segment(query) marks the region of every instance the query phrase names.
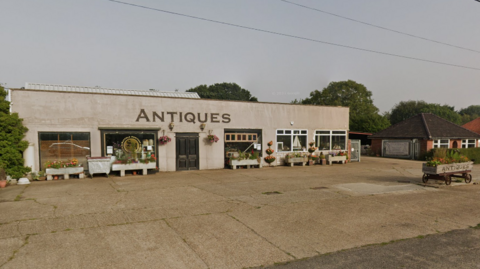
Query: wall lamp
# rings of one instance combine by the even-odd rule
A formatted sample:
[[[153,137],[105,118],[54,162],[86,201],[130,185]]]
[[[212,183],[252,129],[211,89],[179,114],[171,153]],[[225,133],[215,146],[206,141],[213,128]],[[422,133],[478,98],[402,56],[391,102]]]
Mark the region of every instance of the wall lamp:
[[[174,123],[172,121],[168,126],[171,131],[172,131],[174,127]]]
[[[203,123],[201,124],[200,125],[200,129],[203,131],[205,129],[206,125],[207,124]]]

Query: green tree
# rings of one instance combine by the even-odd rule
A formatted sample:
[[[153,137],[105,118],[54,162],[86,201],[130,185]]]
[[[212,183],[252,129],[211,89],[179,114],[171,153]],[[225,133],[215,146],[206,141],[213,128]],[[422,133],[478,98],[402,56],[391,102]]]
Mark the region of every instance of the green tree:
[[[402,101],[393,107],[390,113],[390,120],[391,124],[395,124],[402,121],[414,116],[420,113],[431,113],[454,123],[459,124],[461,123],[461,117],[455,110],[453,106],[443,105],[431,103],[428,103],[424,101],[416,101],[411,100],[407,101]]]
[[[459,113],[461,117],[461,123],[462,125],[475,119],[479,117],[480,117],[480,105],[472,105],[468,107],[460,110]]]
[[[7,93],[4,88],[0,86],[0,166],[4,168],[7,174],[14,178],[19,178],[32,170],[28,167],[25,167],[22,153],[28,146],[28,142],[23,140],[24,134],[28,130],[22,123],[23,119],[20,119],[17,113],[10,113],[9,109],[10,104],[6,99]]]
[[[322,91],[316,90],[310,93],[310,96],[304,99],[291,101],[293,103],[297,103],[317,105],[338,106],[345,106],[350,108],[350,114],[350,130],[375,133],[386,128],[390,125],[386,116],[379,115],[379,109],[373,104],[372,93],[363,85],[349,79],[348,81],[332,82],[325,88]]]
[[[207,99],[228,100],[252,101],[257,102],[258,100],[256,97],[252,96],[248,90],[241,88],[238,84],[234,83],[229,83],[223,82],[225,83],[218,83],[210,86],[204,85],[200,85],[194,88],[188,90],[185,92],[197,92],[201,98]]]

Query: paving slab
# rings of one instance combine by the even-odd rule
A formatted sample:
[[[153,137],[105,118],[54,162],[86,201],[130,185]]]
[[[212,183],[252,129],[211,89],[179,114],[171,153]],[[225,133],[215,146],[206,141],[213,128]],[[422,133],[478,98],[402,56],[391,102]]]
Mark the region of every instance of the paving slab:
[[[2,269],[19,268],[151,268],[207,268],[206,264],[199,258],[177,234],[162,221],[155,222],[103,227],[30,236],[27,244],[18,250],[14,259],[6,263]]]
[[[294,258],[260,236],[240,222],[225,214],[210,214],[212,215],[194,216],[167,220],[174,230],[175,229],[188,244],[210,268],[239,268],[257,266],[274,263],[276,261],[287,261]]]
[[[221,196],[204,191],[194,187],[186,186],[188,187],[183,187],[163,189],[150,189],[128,192],[124,199],[115,204],[114,208],[115,210],[122,209],[134,209],[158,207],[162,207],[170,205],[193,205],[201,203],[216,201],[226,201],[227,199]]]
[[[94,194],[99,196],[114,193],[117,191],[110,185],[112,181],[108,179],[95,179],[85,178],[83,179],[57,180],[47,181],[32,181],[29,188],[26,189],[22,196],[26,198],[32,198],[63,197],[67,195],[73,196],[78,195],[82,196],[88,194]]]
[[[351,192],[354,195],[367,195],[389,193],[395,192],[416,191],[433,191],[433,189],[426,189],[421,186],[413,184],[389,185],[385,185],[365,183],[350,183],[346,184],[339,184],[334,186],[334,187]]]
[[[119,192],[121,193],[112,193],[94,194],[86,193],[83,195],[76,195],[74,196],[70,195],[42,198],[37,198],[34,200],[41,204],[49,205],[55,208],[55,217],[59,217],[73,215],[100,213],[113,210],[120,201],[126,197],[127,193]]]
[[[0,203],[0,223],[6,223],[19,220],[33,219],[42,218],[50,218],[54,217],[54,209],[52,206],[40,204],[32,200],[25,201],[7,202]]]
[[[11,202],[15,200],[20,195],[21,195],[28,186],[29,185],[10,185],[4,188],[0,188],[0,203],[7,202]]]
[[[276,188],[274,192],[263,192],[265,193],[257,192],[256,194],[248,196],[242,196],[230,197],[233,199],[244,202],[248,204],[253,206],[276,205],[280,206],[295,203],[319,203],[323,200],[330,199],[338,199],[347,196],[334,191],[321,189],[320,190],[316,190],[309,188],[306,189],[290,191],[276,192]]]
[[[21,248],[21,247],[24,243],[24,239],[20,237],[11,237],[13,238],[0,239],[0,268],[10,260],[14,254],[15,250],[17,250]]]
[[[13,223],[4,224],[0,225],[0,239],[6,239],[14,237],[18,237],[22,235],[21,234],[18,228],[18,222],[11,222]]]

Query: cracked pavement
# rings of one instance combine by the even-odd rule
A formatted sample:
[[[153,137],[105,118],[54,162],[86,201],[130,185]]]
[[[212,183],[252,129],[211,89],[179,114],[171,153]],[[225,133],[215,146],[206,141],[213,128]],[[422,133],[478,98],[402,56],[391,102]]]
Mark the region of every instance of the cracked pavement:
[[[362,162],[327,166],[265,167],[261,169],[215,170],[158,173],[154,175],[121,177],[117,176],[35,182],[27,186],[14,185],[0,190],[0,268],[219,268],[245,268],[271,265],[368,245],[468,228],[480,223],[479,199],[480,185],[453,182],[450,187],[436,181],[430,181],[426,186],[421,183],[421,162],[404,160],[376,158],[362,158]],[[480,180],[479,165],[475,165],[472,173],[475,184]],[[266,192],[279,192],[269,196]]]

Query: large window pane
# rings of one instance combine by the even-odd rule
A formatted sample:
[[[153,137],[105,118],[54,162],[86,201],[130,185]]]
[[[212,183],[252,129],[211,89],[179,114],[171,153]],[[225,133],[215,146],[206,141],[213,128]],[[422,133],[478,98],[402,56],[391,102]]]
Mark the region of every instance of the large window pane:
[[[332,149],[335,150],[345,150],[346,148],[346,137],[344,136],[332,136]]]
[[[277,135],[277,151],[281,152],[282,151],[291,151],[292,148],[291,143],[291,135]]]
[[[317,136],[315,137],[316,141],[316,148],[317,146],[319,150],[330,150],[330,136]]]
[[[87,163],[86,156],[90,156],[90,133],[68,133],[64,132],[60,133],[39,133],[40,166],[43,171],[45,169],[44,164],[48,161],[52,161],[56,160],[61,161],[67,161],[75,158],[85,167],[87,167]]]
[[[129,157],[129,158],[148,159],[151,154],[156,154],[157,143],[156,139],[155,134],[151,133],[105,133],[105,142],[104,155],[113,155],[119,158]],[[129,148],[130,143],[135,143],[137,146],[136,152],[132,152],[131,145]],[[111,149],[111,152],[108,150]]]
[[[307,136],[305,135],[293,135],[293,143],[292,147],[293,151],[306,151],[307,149]]]

